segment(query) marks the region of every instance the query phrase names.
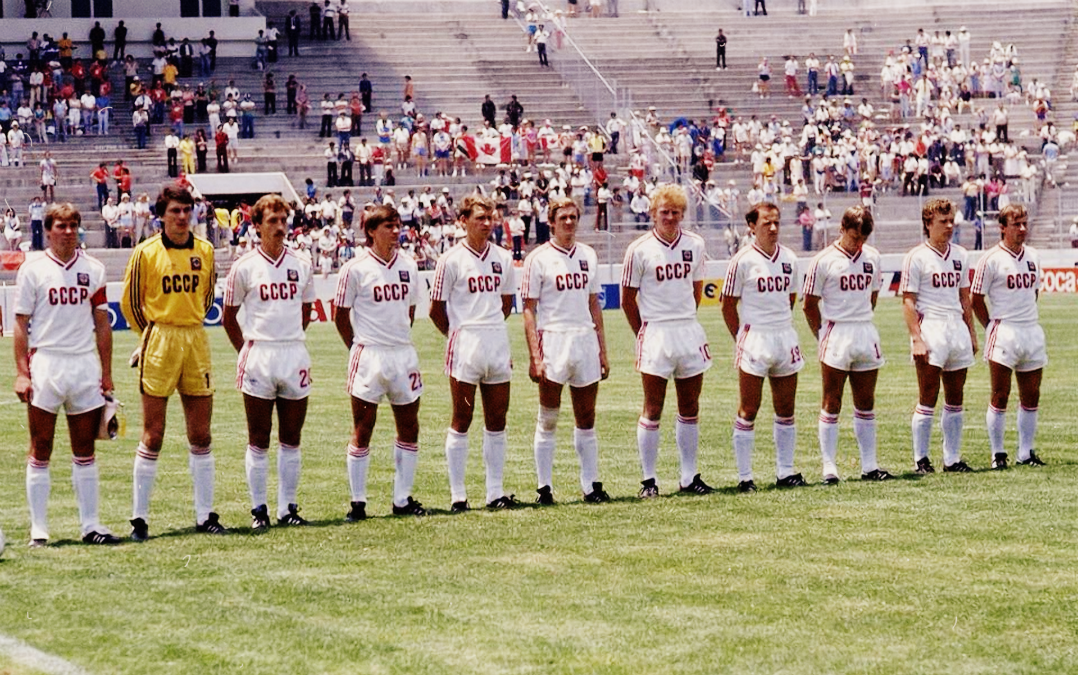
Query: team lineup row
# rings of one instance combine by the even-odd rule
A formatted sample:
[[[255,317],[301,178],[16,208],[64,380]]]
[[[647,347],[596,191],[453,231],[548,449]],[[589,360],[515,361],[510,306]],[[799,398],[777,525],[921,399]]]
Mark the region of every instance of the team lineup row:
[[[813,258],[801,285],[795,254],[779,244],[779,209],[763,202],[745,216],[756,241],[730,260],[721,296],[722,317],[735,343],[740,398],[732,436],[740,492],[756,491],[751,459],[765,378],[771,383],[778,487],[806,485],[794,468],[796,376],[805,363],[792,321],[798,289],[802,291],[804,315],[818,343],[824,391],[817,425],[825,485],[838,483],[838,421],[846,380],[850,382],[863,480],[892,478],[876,461],[875,384],[884,359],[872,317],[882,279],[879,252],[865,243],[874,228],[870,210],[852,206],[842,218],[840,239]],[[900,291],[920,391],[911,424],[914,467],[919,474],[933,472],[928,443],[942,385],[943,471],[970,472],[961,455],[964,381],[978,347],[974,318],[985,327],[992,393],[986,418],[995,469],[1008,467],[1003,438],[1012,371],[1020,392],[1018,464],[1042,465],[1033,449],[1041,374],[1047,360],[1036,304],[1041,269],[1035,250],[1025,247],[1026,213],[1019,205],[1000,211],[1001,241],[970,270],[965,249],[950,243],[955,210],[950,201],[927,201],[922,216],[926,241],[905,256]],[[77,248],[78,211],[58,204],[46,216],[47,253],[20,268],[16,312],[16,394],[28,405],[31,442],[26,479],[33,547],[46,545],[50,460],[56,416],[64,407],[71,435],[74,479],[84,542],[108,544],[121,541],[98,521],[95,445],[106,395],[112,389],[111,338],[104,295],[104,267]],[[132,540],[149,538],[149,507],[163,438],[168,397],[178,390],[185,415],[197,531],[226,533],[213,509],[215,469],[209,424],[214,392],[207,336],[202,326],[215,286],[213,248],[190,232],[191,194],[170,185],[157,198],[163,231],[135,248],[125,273],[121,310],[141,339],[136,356],[144,425],[134,462]],[[251,210],[260,245],[233,264],[225,284],[223,326],[238,355],[236,386],[242,391],[248,427],[245,467],[254,530],[269,528],[268,469],[274,409],[278,419],[278,524],[305,525],[297,504],[302,435],[311,383],[311,361],[303,340],[314,292],[311,264],[285,247],[289,206],[276,195],[266,195]],[[419,403],[424,386],[411,336],[418,290],[418,271],[412,258],[397,254],[401,222],[394,209],[378,206],[363,223],[368,246],[341,269],[334,301],[336,330],[349,350],[348,381],[354,428],[347,447],[351,522],[365,519],[369,446],[380,401],[389,401],[395,424],[393,514],[424,515],[427,510],[411,495],[418,455]],[[640,498],[658,496],[659,425],[670,380],[675,384],[679,490],[700,495],[713,491],[697,470],[699,396],[712,354],[696,315],[702,293],[705,255],[703,239],[680,228],[687,196],[677,186],[661,186],[652,203],[653,227],[626,250],[621,283],[622,309],[636,337],[635,362],[645,394],[636,434],[643,477]],[[459,206],[466,237],[439,259],[431,292],[430,319],[445,336],[452,414],[445,443],[452,513],[470,510],[464,477],[477,392],[483,403],[484,503],[491,509],[511,508],[518,503],[503,487],[511,364],[507,328],[517,280],[510,253],[490,243],[495,208],[488,199],[472,196]],[[609,501],[599,476],[595,408],[599,382],[609,375],[595,251],[575,240],[579,213],[572,200],[550,204],[552,240],[527,256],[519,281],[531,379],[539,386],[539,407],[533,443],[540,505],[553,504],[553,458],[563,389],[569,385],[584,501]]]

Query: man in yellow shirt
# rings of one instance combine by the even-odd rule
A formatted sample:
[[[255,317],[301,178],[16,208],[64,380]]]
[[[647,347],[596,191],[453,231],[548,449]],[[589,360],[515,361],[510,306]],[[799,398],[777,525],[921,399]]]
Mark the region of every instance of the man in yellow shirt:
[[[216,277],[213,246],[191,232],[192,194],[171,184],[163,189],[157,200],[156,212],[162,220],[162,231],[136,247],[126,268],[121,308],[132,329],[141,333],[138,363],[144,422],[134,466],[132,540],[143,541],[148,538],[149,503],[164,435],[168,398],[175,391],[179,391],[184,411],[189,449],[189,467],[193,480],[197,531],[222,535],[227,532],[212,510],[215,472],[210,433],[213,387],[209,343],[202,323],[213,302]]]

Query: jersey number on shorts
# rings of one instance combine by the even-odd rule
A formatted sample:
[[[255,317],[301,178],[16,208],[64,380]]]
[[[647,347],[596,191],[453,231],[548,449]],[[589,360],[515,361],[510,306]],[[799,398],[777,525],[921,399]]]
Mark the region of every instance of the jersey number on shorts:
[[[800,363],[803,359],[799,346],[794,346],[796,347],[791,348],[791,359],[792,363]]]
[[[417,372],[409,373],[411,384],[411,391],[418,391],[422,386],[421,374]]]
[[[882,356],[879,345],[878,343],[874,343],[874,347],[875,353],[877,359],[882,359]]]
[[[707,342],[699,348],[704,358],[708,361],[712,360],[709,348],[709,344]]]
[[[311,381],[310,374],[310,370],[306,369],[301,369],[299,372],[299,377],[300,381],[299,383],[300,387],[305,388],[310,386]]]

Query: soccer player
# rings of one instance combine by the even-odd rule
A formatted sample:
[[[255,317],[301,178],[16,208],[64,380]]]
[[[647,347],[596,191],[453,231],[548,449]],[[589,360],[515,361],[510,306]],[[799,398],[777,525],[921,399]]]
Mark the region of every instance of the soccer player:
[[[998,216],[1002,240],[982,257],[976,266],[971,289],[971,310],[987,332],[984,355],[990,370],[991,398],[986,417],[993,469],[1007,469],[1007,454],[1004,449],[1005,413],[1010,393],[1012,370],[1018,385],[1020,406],[1018,414],[1018,465],[1041,466],[1045,463],[1033,452],[1042,373],[1047,361],[1044,331],[1038,323],[1037,301],[1039,296],[1041,267],[1037,251],[1024,245],[1027,234],[1028,217],[1024,206],[1012,204],[1002,208]]]
[[[948,199],[936,198],[926,202],[922,210],[923,231],[928,240],[914,248],[904,258],[899,292],[903,298],[903,313],[911,341],[911,351],[918,379],[919,401],[912,417],[913,453],[916,473],[924,475],[935,471],[928,456],[934,412],[942,382],[945,404],[942,419],[944,472],[969,472],[973,470],[961,459],[961,439],[963,423],[962,406],[967,369],[973,364],[977,343],[971,310],[966,248],[950,243],[954,226],[955,207]]]
[[[559,199],[550,204],[548,212],[554,238],[532,251],[525,259],[521,287],[525,335],[529,351],[529,377],[539,385],[539,408],[533,444],[538,480],[538,504],[553,505],[552,480],[556,430],[564,384],[569,383],[575,420],[574,445],[580,461],[580,482],[586,503],[602,503],[610,499],[599,480],[598,461],[598,444],[595,432],[595,407],[599,381],[609,376],[602,312],[598,299],[599,285],[597,255],[591,247],[576,241],[580,210],[571,199]]]
[[[251,219],[259,238],[258,246],[234,263],[229,271],[224,294],[223,327],[238,355],[236,384],[243,394],[248,430],[248,442],[245,458],[246,475],[252,503],[252,529],[264,530],[270,526],[267,499],[268,455],[274,408],[278,418],[278,491],[277,518],[280,525],[304,525],[308,522],[300,516],[296,498],[301,466],[301,438],[311,386],[311,360],[305,344],[305,333],[315,295],[311,263],[285,247],[291,207],[278,195],[265,195],[256,202],[251,211]],[[244,326],[238,321],[241,307],[244,311]]]
[[[699,399],[705,371],[712,365],[706,336],[696,317],[702,294],[706,246],[699,235],[681,230],[687,199],[682,187],[664,184],[655,190],[651,203],[652,230],[636,239],[626,250],[621,283],[621,305],[630,327],[636,336],[636,369],[641,374],[644,399],[637,430],[637,440],[643,477],[640,499],[654,498],[659,495],[656,470],[660,437],[659,428],[669,379],[674,379],[678,410],[674,434],[680,460],[680,492],[707,494],[714,490],[702,480],[697,468]]]
[[[44,547],[48,540],[47,506],[51,485],[49,468],[57,416],[61,407],[65,409],[73,454],[72,475],[77,500],[83,541],[92,544],[115,544],[121,541],[98,521],[99,473],[95,458],[95,445],[106,396],[113,388],[111,371],[112,337],[105,290],[106,274],[104,265],[81,251],[77,238],[82,216],[69,202],[52,206],[45,215],[44,228],[49,247],[43,257],[29,260],[18,270],[17,281],[18,292],[15,309],[14,350],[16,371],[15,394],[28,405],[30,448],[26,470],[26,485],[31,521],[30,547]]]
[[[839,422],[844,385],[849,378],[854,407],[854,430],[861,456],[862,480],[879,481],[890,479],[892,475],[878,466],[874,401],[878,372],[884,363],[878,332],[872,321],[882,278],[879,250],[865,243],[875,227],[871,211],[862,205],[848,208],[841,219],[839,240],[824,249],[813,259],[805,279],[803,290],[803,310],[810,329],[817,339],[823,387],[818,433],[823,463],[823,484],[832,485],[840,482],[836,462]]]
[[[513,495],[506,495],[503,486],[506,445],[506,417],[509,403],[512,368],[508,335],[504,322],[513,307],[515,272],[510,253],[489,241],[494,226],[495,206],[492,200],[471,194],[461,202],[460,215],[467,236],[438,259],[431,296],[430,319],[448,339],[446,350],[446,373],[449,377],[453,414],[445,445],[451,494],[451,511],[457,513],[469,510],[465,486],[465,472],[468,450],[468,432],[474,413],[476,388],[482,397],[484,417],[483,456],[486,469],[486,501],[489,509],[513,508],[517,503]]]
[[[739,378],[739,407],[733,430],[733,445],[741,492],[754,492],[757,488],[753,480],[752,459],[755,443],[754,423],[761,404],[764,379],[769,379],[774,410],[773,435],[776,448],[776,485],[782,489],[807,485],[801,474],[793,472],[796,435],[794,418],[797,376],[804,364],[792,318],[792,309],[796,301],[797,262],[794,252],[779,244],[780,212],[774,203],[762,202],[746,213],[746,221],[755,238],[754,243],[738,252],[730,261],[721,295],[721,308],[724,321],[735,342],[735,362]]]
[[[121,309],[130,326],[141,335],[137,359],[143,414],[143,429],[134,464],[132,540],[147,540],[150,498],[157,471],[157,460],[163,443],[168,399],[178,390],[184,412],[189,450],[189,469],[194,483],[194,503],[197,531],[214,534],[227,533],[213,509],[215,469],[210,430],[214,391],[208,339],[202,324],[213,302],[216,277],[213,245],[193,234],[191,216],[194,200],[190,192],[173,184],[163,188],[156,201],[156,212],[162,221],[162,232],[147,239],[134,249],[125,272]]]
[[[363,225],[367,243],[340,271],[335,298],[335,323],[339,334],[349,350],[348,389],[351,399],[354,430],[347,451],[347,461],[351,498],[350,510],[346,517],[351,522],[366,519],[366,495],[370,440],[375,425],[378,406],[383,397],[389,400],[395,418],[397,433],[394,449],[395,478],[393,492],[393,515],[425,515],[426,511],[411,495],[418,455],[418,413],[423,386],[417,353],[410,338],[418,292],[418,266],[412,257],[399,254],[401,223],[398,212],[392,206],[380,205],[369,211]]]

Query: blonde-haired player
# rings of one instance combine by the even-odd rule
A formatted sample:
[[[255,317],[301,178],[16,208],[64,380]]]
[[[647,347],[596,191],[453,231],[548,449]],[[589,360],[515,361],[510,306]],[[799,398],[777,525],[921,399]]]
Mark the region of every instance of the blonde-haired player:
[[[599,381],[609,375],[602,313],[598,298],[599,285],[597,255],[591,247],[576,241],[580,210],[570,198],[551,202],[548,210],[553,239],[530,252],[524,263],[521,286],[525,335],[530,357],[529,376],[539,387],[539,408],[533,444],[538,482],[538,504],[553,505],[552,479],[556,429],[564,384],[569,384],[575,420],[574,445],[580,461],[580,482],[585,502],[598,503],[610,501],[599,480],[598,447],[595,431],[595,407]]]
[[[680,462],[680,491],[706,495],[714,490],[702,480],[697,468],[699,400],[704,373],[712,365],[706,334],[696,318],[702,293],[706,252],[703,238],[680,228],[688,202],[684,190],[675,185],[662,185],[654,191],[650,205],[654,228],[631,243],[625,254],[621,284],[621,305],[630,326],[636,336],[636,368],[641,375],[644,401],[636,432],[643,477],[640,498],[658,497],[656,468],[660,438],[659,427],[669,379],[674,379],[678,409],[675,436]]]
[[[301,466],[301,438],[311,386],[311,360],[305,344],[305,333],[315,295],[311,263],[286,248],[290,207],[279,195],[265,195],[256,202],[251,211],[251,220],[260,239],[257,247],[233,263],[227,278],[224,297],[223,326],[232,345],[238,353],[237,384],[243,395],[248,431],[245,466],[252,507],[252,528],[262,531],[270,526],[267,498],[268,454],[275,407],[278,419],[278,500],[276,514],[280,525],[304,525],[308,522],[300,516],[296,498]],[[241,306],[244,312],[244,326],[238,321]]]
[[[942,382],[945,406],[941,420],[944,472],[968,472],[972,470],[961,458],[962,408],[967,369],[973,365],[977,344],[970,302],[970,283],[966,249],[950,242],[954,228],[955,207],[949,200],[937,198],[927,201],[922,209],[923,232],[928,240],[909,251],[904,260],[899,292],[903,298],[903,312],[911,343],[911,352],[918,378],[919,400],[912,417],[912,440],[915,471],[920,474],[933,473],[934,468],[929,458],[929,450],[934,412]]]
[[[446,349],[446,373],[449,377],[453,411],[445,445],[451,493],[451,510],[455,513],[468,511],[465,477],[468,449],[468,433],[474,414],[476,389],[482,397],[484,413],[483,457],[486,470],[486,502],[489,509],[510,509],[517,503],[513,495],[506,495],[503,485],[506,444],[506,418],[509,404],[512,363],[505,320],[511,311],[514,297],[515,271],[510,253],[490,242],[496,212],[494,202],[486,197],[471,195],[461,201],[460,215],[466,236],[438,259],[431,295],[430,317],[438,330],[448,337]]]
[[[984,353],[990,371],[991,393],[986,419],[994,469],[1007,469],[1007,454],[1004,449],[1005,413],[1010,393],[1012,370],[1018,386],[1020,406],[1017,418],[1018,440],[1018,465],[1041,466],[1045,463],[1033,451],[1043,367],[1048,363],[1044,332],[1038,322],[1037,302],[1039,295],[1041,269],[1038,251],[1025,245],[1029,218],[1023,205],[1011,204],[1001,208],[998,217],[1001,235],[1000,243],[986,252],[976,265],[971,290],[971,310],[987,332]]]

